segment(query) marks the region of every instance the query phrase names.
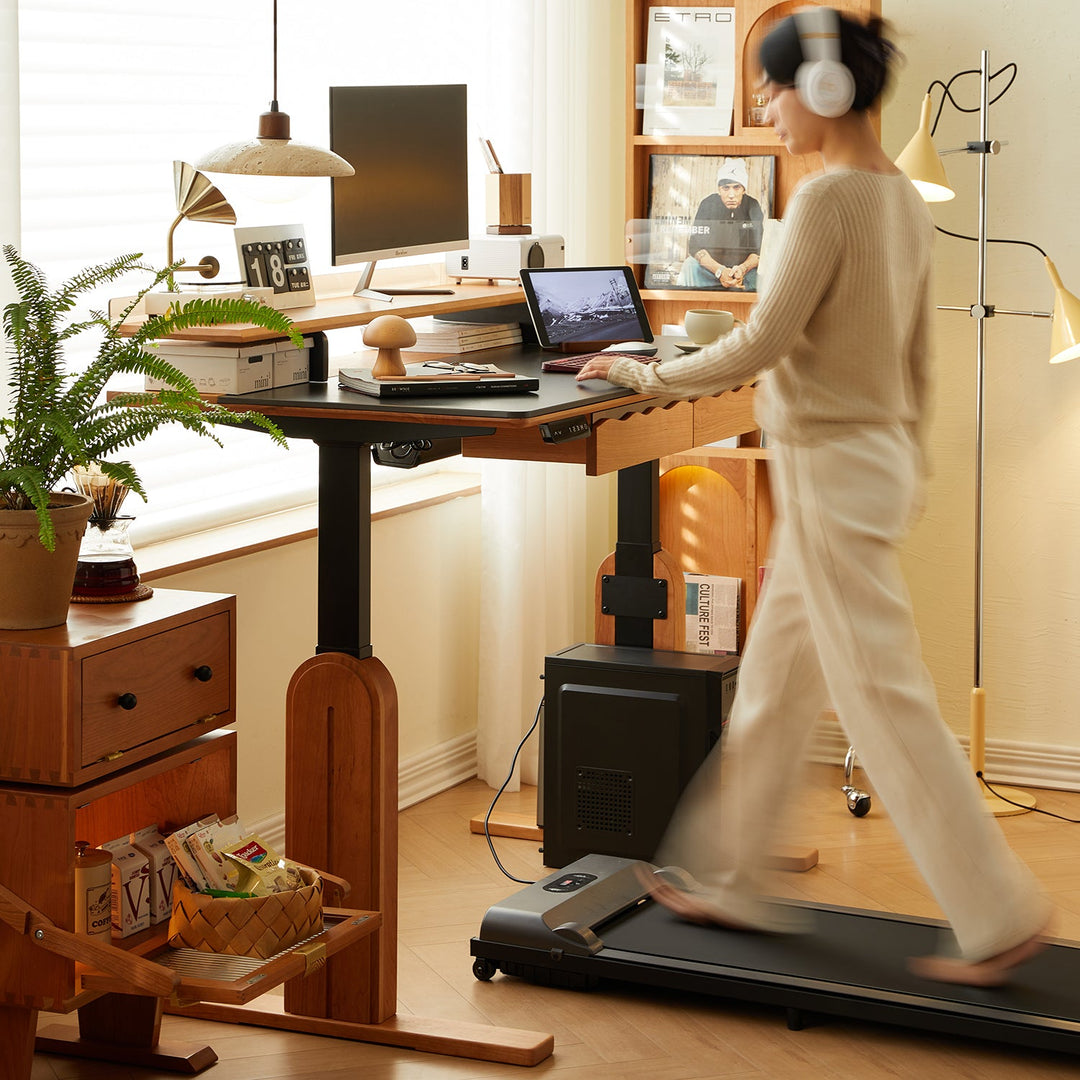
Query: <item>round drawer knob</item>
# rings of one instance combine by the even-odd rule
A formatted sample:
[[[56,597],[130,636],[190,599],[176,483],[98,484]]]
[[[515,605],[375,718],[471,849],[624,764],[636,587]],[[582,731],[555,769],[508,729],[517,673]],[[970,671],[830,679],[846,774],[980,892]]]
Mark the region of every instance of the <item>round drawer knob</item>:
[[[122,708],[126,710],[133,710],[137,705],[137,698],[134,693],[128,692],[119,696],[117,704]]]
[[[207,682],[211,680],[213,676],[213,669],[208,665],[201,665],[194,669],[194,675],[196,679],[203,682]]]

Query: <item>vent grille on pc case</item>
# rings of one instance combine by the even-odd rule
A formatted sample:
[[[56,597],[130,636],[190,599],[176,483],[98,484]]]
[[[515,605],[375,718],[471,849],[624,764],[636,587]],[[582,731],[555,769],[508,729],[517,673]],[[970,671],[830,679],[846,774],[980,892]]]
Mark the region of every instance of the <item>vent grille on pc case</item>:
[[[584,767],[578,767],[576,771],[576,792],[577,830],[590,830],[631,835],[633,831],[633,778],[630,772]]]

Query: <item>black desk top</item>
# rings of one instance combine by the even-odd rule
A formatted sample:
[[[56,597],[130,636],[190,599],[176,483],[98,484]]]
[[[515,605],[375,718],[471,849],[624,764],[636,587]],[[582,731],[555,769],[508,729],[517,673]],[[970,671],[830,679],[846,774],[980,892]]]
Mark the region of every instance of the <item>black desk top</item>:
[[[635,392],[600,380],[578,383],[572,374],[540,372],[541,361],[560,354],[542,351],[537,345],[515,345],[468,355],[478,362],[492,363],[506,370],[540,378],[539,390],[530,393],[488,394],[397,398],[386,400],[339,388],[334,373],[326,383],[308,383],[219,398],[222,405],[252,409],[277,417],[279,410],[306,410],[333,411],[336,420],[349,418],[349,414],[360,414],[354,418],[384,423],[395,423],[395,414],[409,414],[409,418],[430,417],[432,422],[445,417],[475,418],[479,424],[489,420],[527,420],[557,413],[591,412],[604,403],[641,397]]]

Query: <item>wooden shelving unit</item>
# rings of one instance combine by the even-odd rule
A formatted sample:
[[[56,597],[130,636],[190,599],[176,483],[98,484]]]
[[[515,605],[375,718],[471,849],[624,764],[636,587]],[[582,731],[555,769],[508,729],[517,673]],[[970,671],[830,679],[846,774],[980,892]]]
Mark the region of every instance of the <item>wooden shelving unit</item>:
[[[636,106],[636,71],[647,59],[648,8],[655,6],[646,0],[631,0],[627,7],[627,87],[628,130],[625,207],[627,221],[643,220],[648,216],[650,160],[654,154],[677,154],[730,156],[776,154],[774,216],[782,217],[790,196],[801,179],[821,166],[817,158],[793,158],[778,141],[771,128],[753,127],[746,121],[753,91],[758,79],[757,52],[761,40],[774,23],[806,5],[807,0],[782,0],[777,4],[759,0],[701,0],[693,6],[735,9],[736,56],[739,69],[735,83],[733,132],[731,136],[642,135],[642,113]],[[653,327],[680,322],[687,307],[716,306],[733,311],[737,317],[745,319],[756,300],[756,294],[715,290],[644,290],[645,304]],[[833,6],[861,17],[880,13],[880,0],[836,0]]]
[[[768,452],[754,448],[760,436],[747,425],[737,450],[707,446],[661,459],[660,504],[660,536],[668,574],[681,570],[742,577],[744,583],[740,622],[743,642],[758,596],[758,568],[765,563],[772,517],[767,468]],[[774,154],[774,216],[782,218],[792,194],[803,178],[821,168],[818,157],[792,157],[769,128],[750,126],[747,113],[759,78],[757,55],[760,42],[774,24],[804,6],[809,0],[715,0],[701,0],[694,7],[734,8],[738,69],[735,85],[732,132],[730,136],[642,135],[642,112],[637,107],[637,67],[647,62],[649,0],[631,0],[627,7],[627,139],[625,215],[628,222],[648,218],[651,159],[656,154],[736,156]],[[723,290],[646,289],[641,293],[652,325],[679,324],[688,307],[721,307],[746,321],[757,299],[757,294]],[[880,0],[837,0],[831,5],[860,18],[880,14]],[[678,628],[668,629],[666,638],[656,640],[657,647],[677,647]],[[740,390],[747,410],[752,408],[752,388]],[[695,406],[703,415],[710,403],[724,401],[704,398]],[[634,238],[627,236],[628,256]],[[720,436],[709,434],[701,443]]]

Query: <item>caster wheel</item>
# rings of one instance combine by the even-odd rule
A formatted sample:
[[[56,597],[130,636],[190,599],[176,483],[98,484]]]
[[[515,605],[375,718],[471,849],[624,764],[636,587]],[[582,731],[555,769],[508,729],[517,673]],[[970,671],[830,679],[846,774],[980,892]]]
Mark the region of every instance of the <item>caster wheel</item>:
[[[871,799],[870,795],[864,792],[853,792],[848,795],[847,803],[849,811],[856,817],[861,817],[867,815],[871,808]]]
[[[488,981],[497,973],[498,969],[494,963],[486,958],[479,957],[474,959],[472,967],[472,971],[476,979],[483,981]]]

